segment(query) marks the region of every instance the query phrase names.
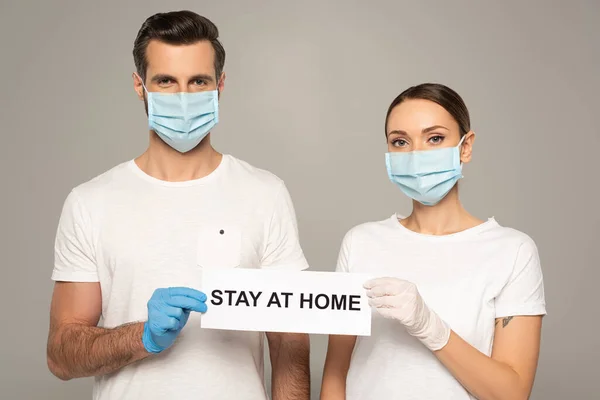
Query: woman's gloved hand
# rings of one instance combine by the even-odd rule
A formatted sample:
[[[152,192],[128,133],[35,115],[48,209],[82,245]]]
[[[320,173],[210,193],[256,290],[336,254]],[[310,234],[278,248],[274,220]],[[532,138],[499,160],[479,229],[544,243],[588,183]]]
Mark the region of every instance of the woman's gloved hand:
[[[364,284],[370,305],[375,308],[383,317],[399,321],[406,329],[409,334],[417,338],[432,351],[441,350],[448,342],[451,330],[447,324],[432,310],[427,306],[418,291],[417,287],[412,283],[401,279],[385,277],[370,280]]]

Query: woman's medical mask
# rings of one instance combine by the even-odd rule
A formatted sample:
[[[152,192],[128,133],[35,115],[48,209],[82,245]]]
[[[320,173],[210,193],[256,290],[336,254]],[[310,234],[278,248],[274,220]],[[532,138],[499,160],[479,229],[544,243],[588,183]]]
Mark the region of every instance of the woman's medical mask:
[[[155,132],[167,144],[179,152],[184,153],[195,148],[218,122],[218,90],[188,93],[188,92],[169,93],[157,92],[150,92],[143,86],[147,94],[149,128]]]
[[[462,176],[462,165],[460,161],[460,147],[465,137],[464,135],[457,146],[432,150],[405,152],[386,152],[386,165],[389,179],[394,183],[409,197],[427,206],[433,206],[442,200]]]

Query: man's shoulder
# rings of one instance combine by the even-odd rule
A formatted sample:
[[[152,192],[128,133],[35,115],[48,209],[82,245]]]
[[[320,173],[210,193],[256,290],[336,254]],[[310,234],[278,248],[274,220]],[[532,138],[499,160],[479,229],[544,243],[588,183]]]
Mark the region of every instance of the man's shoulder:
[[[255,166],[245,161],[230,155],[224,155],[229,158],[229,173],[230,178],[237,181],[247,187],[265,190],[266,189],[271,189],[277,191],[281,189],[284,185],[284,181],[272,172]]]
[[[128,162],[123,162],[76,186],[72,190],[77,196],[87,202],[92,201],[107,192],[123,184],[130,172],[130,163],[133,161],[126,161]]]

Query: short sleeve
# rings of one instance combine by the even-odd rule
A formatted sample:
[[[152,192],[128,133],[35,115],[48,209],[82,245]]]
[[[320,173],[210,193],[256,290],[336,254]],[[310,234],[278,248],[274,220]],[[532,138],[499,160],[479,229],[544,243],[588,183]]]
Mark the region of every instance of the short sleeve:
[[[352,237],[352,231],[349,231],[343,238],[341,247],[339,252],[335,272],[349,272],[349,265],[350,253]]]
[[[65,200],[59,222],[55,240],[55,254],[54,269],[52,275],[52,280],[57,281],[84,282],[99,282],[92,237],[91,222],[76,191],[72,191]]]
[[[273,211],[268,227],[266,238],[265,250],[261,264],[261,268],[266,269],[275,269],[304,270],[309,267],[300,245],[296,216],[292,201],[286,186],[282,183],[275,200]]]
[[[517,255],[513,270],[508,281],[500,293],[495,300],[496,314],[496,318],[524,315],[545,315],[546,311],[544,291],[543,278],[538,251],[534,242],[530,239],[520,245]]]

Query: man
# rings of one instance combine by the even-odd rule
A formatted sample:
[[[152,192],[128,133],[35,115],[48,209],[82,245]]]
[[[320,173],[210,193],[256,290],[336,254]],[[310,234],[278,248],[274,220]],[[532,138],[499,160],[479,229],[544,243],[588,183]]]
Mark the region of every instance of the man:
[[[223,92],[225,52],[218,39],[218,28],[209,20],[189,11],[156,14],[145,21],[136,38],[133,52],[137,73],[133,75],[135,91],[145,104],[150,128],[149,146],[142,155],[74,188],[65,201],[55,243],[54,289],[48,345],[48,365],[53,374],[64,380],[95,375],[94,399],[266,399],[263,371],[263,335],[252,332],[201,330],[199,318],[207,309],[206,296],[200,292],[202,266],[301,270],[308,267],[299,243],[294,209],[285,185],[276,176],[212,149],[209,132],[218,121],[218,96]],[[273,399],[309,399],[309,343],[307,335],[266,333],[272,366]]]

